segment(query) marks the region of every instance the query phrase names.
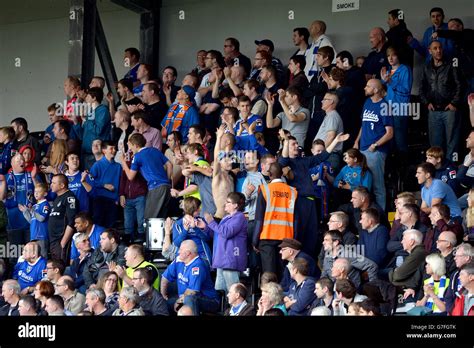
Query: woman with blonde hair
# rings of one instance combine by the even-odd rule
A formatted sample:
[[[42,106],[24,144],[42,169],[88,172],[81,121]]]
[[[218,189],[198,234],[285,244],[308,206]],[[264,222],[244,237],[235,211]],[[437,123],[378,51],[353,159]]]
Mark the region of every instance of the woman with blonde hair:
[[[418,302],[417,300],[416,306],[423,306],[432,310],[435,315],[446,315],[446,305],[444,298],[445,291],[449,288],[450,279],[446,275],[446,267],[444,258],[439,253],[434,253],[427,256],[425,260],[426,262],[426,273],[431,277],[423,281],[423,287]]]
[[[49,165],[45,166],[41,166],[41,171],[45,174],[50,174],[49,179],[54,175],[66,172],[66,167],[65,163],[68,150],[68,146],[66,140],[62,139],[57,139],[52,142],[49,161]]]
[[[281,310],[286,316],[287,315],[287,310],[283,302],[283,290],[281,286],[277,283],[273,282],[269,282],[261,286],[262,295],[258,303],[258,307],[257,316],[264,316],[266,311],[272,308],[277,308]]]

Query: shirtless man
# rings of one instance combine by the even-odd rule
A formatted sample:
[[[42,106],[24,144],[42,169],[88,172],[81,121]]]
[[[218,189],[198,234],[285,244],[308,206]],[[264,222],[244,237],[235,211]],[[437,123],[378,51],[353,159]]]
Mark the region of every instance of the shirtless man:
[[[224,152],[221,151],[221,143],[225,130],[225,129],[222,125],[217,131],[217,137],[214,152],[213,172],[212,185],[212,190],[213,196],[217,210],[215,216],[217,218],[222,219],[225,214],[224,209],[227,197],[229,193],[234,191],[234,183],[233,179],[230,175],[230,171],[232,170],[232,159],[224,155]],[[227,155],[228,151],[233,149],[226,146],[225,151]]]

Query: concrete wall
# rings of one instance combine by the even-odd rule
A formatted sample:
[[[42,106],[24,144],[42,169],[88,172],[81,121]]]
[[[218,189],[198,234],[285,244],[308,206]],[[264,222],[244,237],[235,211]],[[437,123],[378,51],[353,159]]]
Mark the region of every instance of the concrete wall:
[[[69,33],[68,8],[64,7],[64,17],[3,25],[0,24],[0,74],[2,83],[0,89],[0,125],[9,124],[10,120],[16,116],[22,116],[28,119],[30,130],[43,130],[49,123],[46,110],[47,106],[54,102],[63,102],[64,98],[63,87],[63,82],[68,70],[68,37]],[[123,65],[123,49],[130,46],[138,46],[139,38],[139,16],[127,10],[111,11],[100,14],[112,56],[119,79],[128,71]],[[95,61],[95,73],[103,76],[97,55]],[[21,67],[15,66],[16,58],[20,58]]]

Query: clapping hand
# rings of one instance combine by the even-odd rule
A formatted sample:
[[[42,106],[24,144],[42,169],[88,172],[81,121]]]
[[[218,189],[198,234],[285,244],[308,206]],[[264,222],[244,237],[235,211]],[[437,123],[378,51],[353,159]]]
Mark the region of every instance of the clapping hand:
[[[83,173],[82,171],[81,178],[81,182],[87,181],[86,180],[86,179],[89,174],[89,173],[86,169]],[[123,154],[122,155],[123,157]]]
[[[286,95],[286,94],[285,90],[281,89],[279,89],[278,92],[279,97],[279,101],[280,103],[284,103],[284,99]]]
[[[225,132],[226,128],[225,124],[221,124],[221,125],[217,130],[217,137],[220,138],[222,137]]]
[[[270,93],[266,93],[265,96],[265,101],[266,101],[268,105],[273,105],[274,103],[274,98],[272,94]]]
[[[472,108],[474,107],[474,93],[470,93],[472,94],[469,94],[468,99],[468,103],[471,109]]]
[[[229,67],[225,67],[223,71],[224,73],[224,75],[226,79],[230,79],[231,75],[231,68]]]
[[[382,80],[387,81],[388,79],[388,74],[387,69],[385,66],[381,68],[381,73],[380,73]]]
[[[171,233],[173,224],[174,224],[174,221],[169,217],[168,217],[165,222],[165,232],[170,233]]]
[[[31,172],[31,176],[34,180],[36,178],[38,171],[38,167],[35,163],[33,166],[33,168]]]
[[[114,272],[117,273],[118,276],[123,279],[124,275],[126,275],[126,273],[124,267],[120,266],[121,265],[116,265],[114,269]]]
[[[113,103],[114,99],[113,101],[113,94],[110,92],[108,92],[106,96],[106,100],[107,99],[109,103]]]
[[[195,219],[196,228],[197,227],[200,229],[204,229],[206,227],[206,223],[205,222],[202,218],[198,217],[196,218]]]
[[[171,94],[171,85],[167,83],[168,84],[164,84],[162,90],[163,88],[163,91],[166,96],[170,96]]]
[[[328,83],[329,77],[325,71],[323,70],[321,74],[322,79],[327,83]]]
[[[114,261],[111,261],[107,262],[107,263],[109,270],[109,271],[114,272],[116,267],[117,267],[117,263]]]
[[[423,288],[426,295],[429,295],[427,296],[431,297],[435,296],[434,289],[433,285],[429,284],[425,284]]]
[[[255,190],[255,186],[251,184],[249,184],[246,188],[245,190],[246,196],[250,196],[254,191]]]
[[[212,215],[208,213],[205,213],[204,216],[205,219],[208,224],[212,222],[213,220],[214,222],[214,219]]]

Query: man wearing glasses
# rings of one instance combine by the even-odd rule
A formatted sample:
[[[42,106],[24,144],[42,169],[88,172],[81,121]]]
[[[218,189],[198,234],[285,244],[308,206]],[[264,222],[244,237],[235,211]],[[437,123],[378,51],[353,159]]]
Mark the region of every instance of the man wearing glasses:
[[[457,243],[457,239],[455,233],[450,231],[445,231],[440,234],[436,242],[437,249],[439,250],[441,254],[444,258],[446,267],[446,272],[447,276],[452,276],[457,270],[454,258],[454,250]]]
[[[251,71],[251,62],[249,58],[240,52],[240,44],[238,40],[234,38],[227,38],[224,43],[224,51],[226,66],[239,65],[244,67],[247,74]]]
[[[77,291],[75,288],[73,279],[69,276],[62,276],[58,281],[55,286],[56,294],[59,295],[63,298],[65,310],[67,310],[76,315],[84,309],[85,305],[85,296]]]
[[[283,238],[281,245],[279,243],[281,259],[290,263],[291,263],[297,258],[305,259],[307,261],[308,271],[308,275],[312,277],[316,276],[316,264],[314,259],[309,255],[302,250],[302,243],[292,238]],[[288,267],[284,267],[283,276],[280,284],[282,287],[284,292],[287,292],[294,280],[291,277],[290,272]]]
[[[446,305],[446,312],[449,313],[452,311],[456,297],[458,297],[460,291],[462,287],[459,277],[461,267],[473,261],[474,259],[474,248],[470,244],[466,243],[461,243],[454,251],[454,259],[456,267],[456,271],[450,278],[450,283],[449,287],[446,291],[444,297]]]
[[[133,283],[133,287],[138,291],[139,297],[139,306],[144,310],[145,315],[160,316],[168,316],[169,314],[167,305],[166,301],[162,297],[161,293],[152,286],[153,282],[153,274],[149,267],[143,267],[141,268],[136,268],[133,272],[133,278],[131,278]]]
[[[133,287],[127,287],[122,289],[120,293],[119,302],[119,308],[114,311],[113,316],[144,316],[144,311],[138,306],[139,300],[139,295],[137,290]]]

